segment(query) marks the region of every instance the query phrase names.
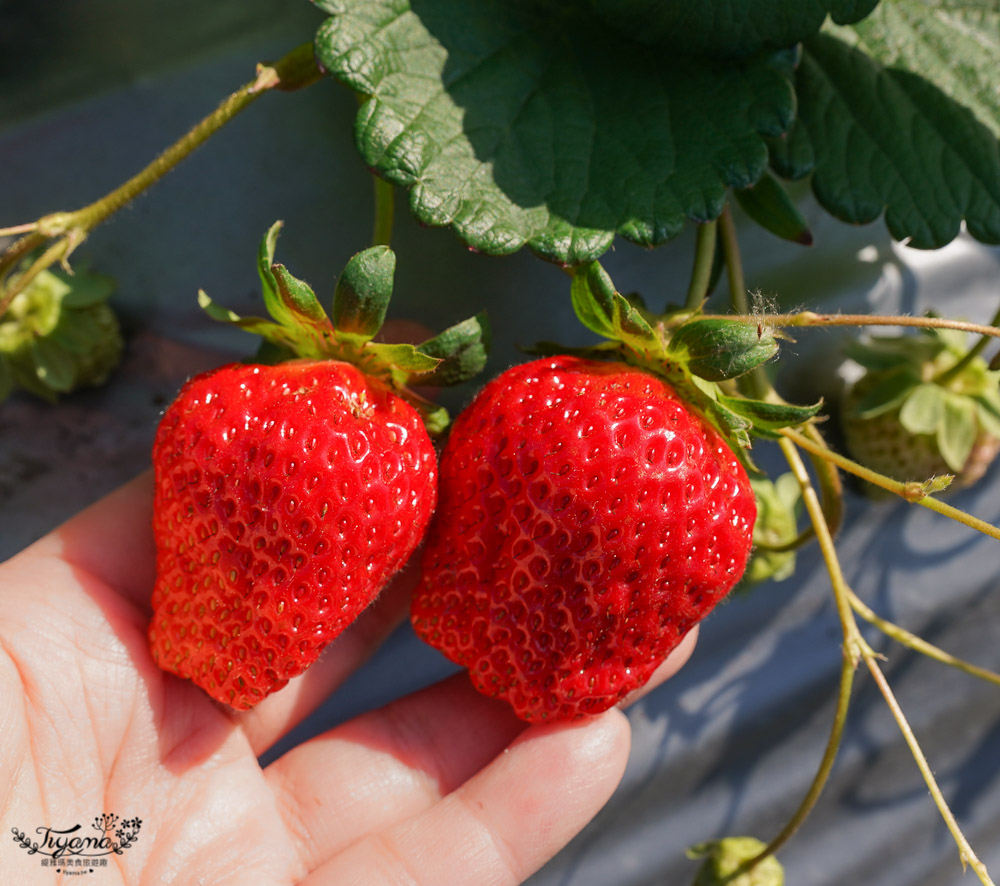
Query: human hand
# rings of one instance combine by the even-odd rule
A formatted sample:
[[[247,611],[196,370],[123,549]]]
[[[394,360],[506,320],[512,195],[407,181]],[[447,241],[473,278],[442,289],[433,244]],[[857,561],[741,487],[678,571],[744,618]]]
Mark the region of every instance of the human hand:
[[[578,723],[526,727],[505,705],[477,694],[463,673],[352,720],[296,747],[263,769],[257,759],[337,687],[405,616],[410,588],[403,574],[304,674],[248,712],[225,710],[192,684],[159,670],[145,642],[154,564],[150,479],[147,475],[118,490],[0,567],[0,804],[3,826],[35,842],[81,823],[74,836],[87,837],[89,824],[104,813],[139,822],[134,842],[98,869],[99,883],[307,884],[440,886],[520,883],[556,853],[607,801],[622,775],[629,749],[629,723],[617,709]],[[33,854],[8,845],[3,867],[9,883],[47,882],[67,857],[40,868],[51,848]],[[693,631],[657,672],[647,689],[674,673],[689,656],[696,638]]]

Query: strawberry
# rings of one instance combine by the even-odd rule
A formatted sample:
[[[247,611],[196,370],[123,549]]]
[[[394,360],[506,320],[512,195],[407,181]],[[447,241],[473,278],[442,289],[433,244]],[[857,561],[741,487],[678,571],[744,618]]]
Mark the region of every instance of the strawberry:
[[[422,576],[412,602],[412,623],[418,635],[468,670],[478,691],[505,699],[524,720],[569,719],[606,710],[642,684],[691,628],[710,612],[743,575],[750,551],[757,504],[745,470],[721,434],[687,404],[664,378],[630,365],[563,355],[517,365],[489,383],[455,421],[440,460],[439,507],[422,557]]]
[[[852,343],[847,353],[866,370],[847,390],[841,402],[840,418],[846,449],[858,462],[896,480],[922,482],[937,476],[954,475],[949,491],[968,487],[981,477],[1000,451],[1000,373],[991,370],[977,352],[966,348],[964,335],[950,330],[926,330],[914,335],[871,337],[868,341]],[[886,495],[879,487],[866,486],[866,492],[875,497]]]
[[[310,289],[271,261],[278,226],[273,227],[261,248],[265,300],[275,321],[239,317],[214,305],[202,294],[202,303],[213,315],[264,335],[270,357],[302,357],[275,364],[230,364],[191,379],[164,413],[152,448],[155,483],[154,524],[158,564],[149,637],[153,657],[162,668],[194,682],[214,698],[237,709],[249,709],[312,664],[324,648],[359,615],[420,543],[436,502],[437,460],[425,422],[437,430],[443,418],[404,386],[411,376],[437,383],[465,376],[483,363],[479,321],[468,321],[419,346],[378,344],[371,340],[380,326],[391,285],[394,257],[384,246],[354,256],[338,286],[332,323]]]

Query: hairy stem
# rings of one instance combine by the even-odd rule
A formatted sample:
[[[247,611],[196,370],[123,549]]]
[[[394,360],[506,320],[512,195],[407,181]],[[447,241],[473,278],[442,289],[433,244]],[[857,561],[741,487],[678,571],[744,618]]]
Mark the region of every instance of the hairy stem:
[[[873,654],[864,656],[865,662],[886,702],[907,744],[940,814],[957,845],[962,863],[970,865],[984,886],[995,886],[984,864],[975,854],[954,817],[938,785],[931,769],[910,726]]]
[[[717,228],[717,221],[713,220],[698,225],[696,233],[696,244],[694,262],[689,286],[686,298],[686,308],[690,310],[697,310],[703,303],[707,297],[709,284],[711,280],[715,251]]]
[[[956,657],[944,651],[902,627],[879,616],[864,603],[854,592],[850,590],[849,597],[852,608],[863,619],[877,628],[888,637],[909,648],[939,662],[956,668],[968,674],[982,679],[1000,687],[1000,675]]]
[[[934,481],[923,483],[897,481],[871,470],[840,454],[819,445],[807,437],[791,429],[786,428],[779,431],[782,436],[794,442],[797,446],[830,462],[838,467],[867,481],[898,495],[912,503],[918,504],[996,539],[1000,541],[1000,529],[984,521],[939,500],[928,494],[928,489],[934,489]]]
[[[822,314],[811,311],[793,313],[754,315],[747,311],[741,311],[739,316],[706,314],[704,317],[742,320],[755,324],[762,321],[771,328],[893,326],[923,328],[945,328],[968,332],[994,338],[1000,338],[1000,328],[971,322],[937,317],[918,317],[898,315],[840,314]]]

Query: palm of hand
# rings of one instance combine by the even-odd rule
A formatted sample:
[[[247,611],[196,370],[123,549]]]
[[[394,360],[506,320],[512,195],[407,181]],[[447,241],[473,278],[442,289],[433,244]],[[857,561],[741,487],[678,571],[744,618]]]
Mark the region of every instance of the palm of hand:
[[[264,769],[257,758],[329,693],[393,627],[405,611],[406,587],[391,588],[307,673],[245,715],[227,712],[195,687],[157,669],[147,649],[146,632],[153,561],[147,479],[119,491],[0,567],[0,806],[4,826],[39,841],[35,828],[65,829],[79,823],[84,837],[95,817],[106,813],[143,822],[133,845],[109,857],[104,882],[374,884],[518,883],[550,857],[602,806],[619,780],[629,748],[627,724],[616,710],[579,725],[524,728],[504,706],[475,694],[462,675],[351,721],[295,748]],[[25,882],[36,882],[42,855],[19,851],[8,867]],[[693,646],[693,636],[666,665],[659,679],[679,667]]]

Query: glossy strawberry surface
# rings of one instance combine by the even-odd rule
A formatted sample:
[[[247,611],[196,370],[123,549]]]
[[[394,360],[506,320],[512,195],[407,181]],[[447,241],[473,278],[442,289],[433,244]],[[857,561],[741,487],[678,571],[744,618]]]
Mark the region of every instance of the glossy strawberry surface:
[[[684,635],[721,600],[745,572],[757,508],[746,473],[722,437],[689,409],[663,380],[628,366],[563,356],[515,366],[487,385],[455,422],[441,457],[439,503],[423,555],[422,576],[412,604],[412,624],[421,637],[468,670],[477,690],[506,700],[524,720],[569,719],[603,711],[643,684]]]
[[[404,400],[351,365],[335,361],[299,361],[276,366],[230,365],[190,380],[164,414],[154,443],[155,497],[154,527],[157,549],[157,573],[149,638],[153,655],[162,668],[194,681],[213,697],[237,709],[248,709],[309,666],[331,640],[353,621],[409,557],[422,538],[436,502],[436,455],[418,413]]]

